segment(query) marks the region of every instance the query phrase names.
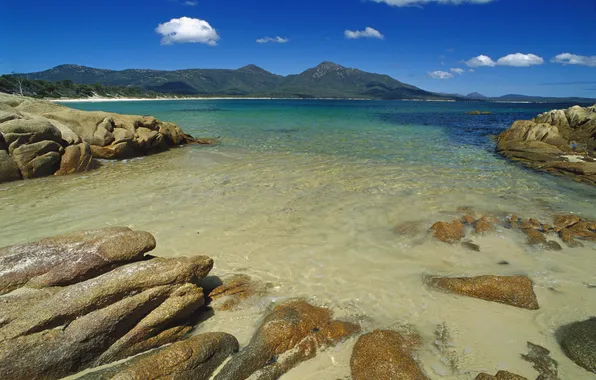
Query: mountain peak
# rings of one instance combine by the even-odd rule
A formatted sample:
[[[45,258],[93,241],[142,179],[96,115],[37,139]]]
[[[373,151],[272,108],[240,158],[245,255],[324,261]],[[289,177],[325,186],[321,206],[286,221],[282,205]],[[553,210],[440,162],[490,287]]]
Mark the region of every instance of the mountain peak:
[[[477,92],[474,92],[467,95],[466,96],[467,98],[478,99],[487,99],[487,97]]]
[[[253,64],[249,64],[238,69],[235,71],[257,74],[271,74],[270,72],[258,66]]]
[[[320,69],[328,71],[333,70],[344,69],[346,68],[338,64],[328,61],[324,61],[315,67],[315,69]]]

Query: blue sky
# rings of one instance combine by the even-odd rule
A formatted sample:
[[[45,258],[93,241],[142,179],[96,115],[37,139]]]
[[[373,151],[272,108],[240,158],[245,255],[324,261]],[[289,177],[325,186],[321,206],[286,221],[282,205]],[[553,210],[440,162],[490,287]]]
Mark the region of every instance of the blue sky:
[[[109,69],[142,68],[165,69],[198,68],[236,68],[252,63],[278,74],[298,73],[323,61],[331,61],[347,66],[385,74],[427,90],[455,93],[479,92],[491,96],[515,93],[535,95],[596,97],[596,0],[303,0],[299,1],[259,0],[118,0],[87,1],[3,0],[0,8],[3,18],[0,28],[3,37],[0,43],[0,73],[41,71],[66,62]],[[564,52],[572,55],[558,57],[559,64],[551,61]]]

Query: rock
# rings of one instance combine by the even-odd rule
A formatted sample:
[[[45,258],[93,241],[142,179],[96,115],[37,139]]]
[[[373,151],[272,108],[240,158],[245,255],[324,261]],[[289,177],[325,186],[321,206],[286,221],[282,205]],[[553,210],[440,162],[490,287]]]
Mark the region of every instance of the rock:
[[[578,365],[591,372],[596,373],[596,316],[581,322],[576,322],[560,327],[556,332],[556,337],[565,355]]]
[[[527,342],[529,351],[526,355],[522,354],[521,357],[526,361],[532,363],[534,369],[539,372],[540,376],[536,380],[560,380],[558,376],[558,363],[550,357],[550,351],[538,345],[528,342]]]
[[[539,231],[535,229],[525,229],[521,230],[527,235],[527,243],[530,245],[538,245],[547,244],[547,241],[545,236]]]
[[[483,217],[476,221],[474,225],[474,232],[477,234],[482,234],[494,231],[495,230],[495,226],[491,222],[486,216],[483,216]]]
[[[530,229],[542,230],[542,226],[541,222],[536,219],[532,218],[529,219],[524,221],[518,226],[523,230]]]
[[[261,380],[276,379],[299,363],[312,358],[316,355],[317,349],[337,344],[341,340],[359,331],[359,326],[346,322],[332,320],[330,310],[313,306],[302,300],[294,300],[282,304],[274,308],[261,324],[248,346],[243,349],[228,362],[224,366],[214,379],[219,380],[236,380],[245,379],[252,375]]]
[[[145,151],[149,151],[158,147],[161,143],[163,139],[163,135],[159,134],[159,132],[143,127],[138,127],[134,139],[135,143],[139,146],[141,150]]]
[[[575,240],[574,238],[574,234],[568,229],[562,229],[559,233],[559,235],[564,243],[566,243],[569,247],[573,248],[578,247],[583,247],[582,243]]]
[[[44,140],[39,142],[19,146],[12,151],[12,158],[19,168],[23,178],[27,179],[53,175],[59,169],[61,157],[60,153],[63,149],[61,145],[53,141]]]
[[[492,112],[487,111],[483,111],[475,110],[474,111],[466,112],[467,115],[492,115]]]
[[[113,119],[110,117],[106,117],[97,127],[93,134],[93,138],[88,142],[93,145],[106,146],[110,144],[114,139],[114,138],[111,132],[114,130],[113,123]]]
[[[507,371],[500,371],[498,372],[497,372],[495,376],[494,376],[484,373],[479,374],[476,378],[476,380],[528,380],[528,379],[522,376],[517,375]]]
[[[62,136],[60,130],[54,126],[49,121],[42,119],[34,119],[30,120],[20,119],[15,119],[10,121],[0,124],[0,131],[4,136],[4,138],[9,146],[16,142],[18,143],[10,149],[14,149],[22,144],[31,144],[47,140],[59,143],[62,141]]]
[[[0,330],[0,342],[4,339],[11,339],[50,329],[70,323],[78,317],[108,306],[133,294],[137,294],[152,289],[161,289],[159,294],[166,294],[167,298],[179,287],[187,283],[194,283],[206,276],[213,266],[213,262],[210,258],[203,256],[190,257],[183,257],[168,259],[156,258],[121,266],[111,271],[93,278],[69,286],[61,290],[51,297],[42,301],[24,313],[24,317],[9,324]],[[202,291],[200,295],[202,306]]]
[[[21,179],[22,177],[17,165],[5,150],[0,150],[0,183],[12,181]]]
[[[225,333],[204,333],[190,338],[136,357],[121,364],[80,377],[79,380],[102,380],[119,379],[136,380],[159,379],[182,380],[208,380],[217,367],[228,357],[233,353],[238,351],[239,345],[235,337]]]
[[[443,290],[448,292],[505,304],[536,311],[539,307],[535,294],[534,294],[532,281],[528,278],[523,276],[498,276],[486,275],[487,276],[453,278],[445,277],[427,277],[427,282],[431,287]]]
[[[210,306],[216,310],[227,311],[235,309],[238,305],[238,304],[252,296],[263,294],[264,292],[263,286],[256,282],[246,275],[236,275],[224,280],[222,284],[211,291],[208,296],[211,301]]]
[[[42,300],[55,294],[60,289],[56,288],[50,288],[46,289],[29,289],[25,292],[20,292],[17,294],[11,294],[0,297],[0,328],[20,317],[23,312]]]
[[[64,153],[61,158],[60,169],[54,174],[59,175],[63,175],[87,171],[93,169],[95,166],[92,159],[90,146],[86,143],[82,143],[77,145],[71,145],[65,148]]]
[[[180,145],[186,143],[186,138],[184,133],[176,124],[166,122],[162,122],[159,126],[158,132],[164,136],[169,145]]]
[[[114,128],[113,135],[114,139],[113,144],[117,144],[121,142],[125,142],[132,141],[134,137],[134,133],[128,130],[121,128]]]
[[[101,229],[80,231],[64,235],[43,239],[36,242],[0,248],[0,294],[5,294],[21,286],[36,288],[67,285],[93,277],[111,269],[114,265],[142,259],[143,255],[155,248],[156,242],[152,235],[146,232],[137,232],[125,227],[112,227]]]
[[[478,245],[468,241],[465,241],[460,244],[466,249],[478,252],[480,252],[480,246]]]
[[[476,220],[475,216],[471,214],[467,214],[463,216],[462,217],[460,220],[462,223],[470,225],[474,224],[474,223]]]
[[[591,224],[585,221],[581,221],[566,229],[566,230],[570,232],[574,237],[579,238],[584,240],[588,240],[595,241],[596,239],[596,232],[591,229]]]
[[[405,222],[400,224],[396,226],[394,230],[396,234],[403,236],[414,237],[425,232],[427,230],[426,223],[422,221],[411,221]]]
[[[107,306],[91,310],[87,313],[77,313],[78,318],[63,318],[60,322],[61,328],[48,327],[39,331],[33,331],[0,342],[0,378],[16,380],[32,380],[64,377],[88,368],[107,363],[106,352],[109,353],[109,359],[118,360],[177,340],[190,330],[192,326],[185,326],[182,321],[199,308],[202,304],[202,290],[189,283],[182,285],[160,285],[134,293],[128,293]],[[31,315],[27,315],[12,322],[0,329],[0,334],[15,324],[23,321]],[[60,297],[56,301],[71,301],[67,298]],[[39,304],[32,308],[38,310]]]
[[[16,119],[20,119],[21,117],[19,114],[11,112],[3,111],[0,110],[0,124],[12,120]]]
[[[8,145],[5,140],[1,132],[0,135],[0,150],[8,151]]]
[[[550,241],[546,242],[545,246],[544,246],[546,250],[555,251],[560,251],[563,249],[561,245],[555,241]]]
[[[139,151],[133,147],[131,141],[124,141],[108,146],[104,147],[95,145],[91,145],[91,153],[93,158],[104,159],[123,159],[135,157],[140,155]]]
[[[449,223],[445,222],[438,222],[434,224],[431,228],[434,234],[434,237],[443,242],[454,243],[460,241],[465,235],[464,226],[459,220],[455,220]]]
[[[374,332],[367,334],[361,336],[354,347],[350,363],[352,378],[354,380],[390,380],[394,379],[413,380],[419,380],[428,379],[411,355],[414,350],[412,339],[408,338],[397,332],[388,330],[375,330]]]

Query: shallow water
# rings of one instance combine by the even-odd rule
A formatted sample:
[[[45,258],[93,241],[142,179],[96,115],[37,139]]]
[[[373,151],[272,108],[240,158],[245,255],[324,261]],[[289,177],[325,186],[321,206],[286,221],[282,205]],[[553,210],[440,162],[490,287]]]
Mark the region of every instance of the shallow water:
[[[190,146],[140,159],[108,163],[99,171],[65,177],[47,178],[0,185],[0,245],[14,244],[78,229],[122,225],[152,232],[159,242],[155,254],[165,256],[207,254],[215,259],[214,275],[243,272],[272,285],[268,298],[256,301],[242,312],[222,313],[200,325],[198,331],[217,330],[233,333],[244,344],[248,342],[265,307],[273,300],[301,296],[334,309],[336,316],[359,321],[366,330],[412,324],[426,342],[419,356],[432,379],[472,379],[480,369],[493,373],[502,368],[534,379],[537,375],[529,363],[520,360],[528,341],[547,347],[559,363],[561,379],[596,379],[564,356],[553,337],[554,330],[562,324],[596,315],[596,290],[585,284],[595,284],[596,245],[550,253],[526,246],[522,235],[502,228],[490,236],[469,237],[482,248],[478,253],[434,241],[423,232],[414,236],[398,235],[394,226],[418,220],[425,230],[435,221],[456,218],[459,206],[470,206],[482,212],[498,214],[510,212],[548,222],[554,213],[572,212],[596,219],[595,189],[582,184],[525,170],[496,156],[489,135],[498,134],[516,119],[526,119],[549,109],[567,107],[562,105],[403,102],[397,101],[207,100],[104,103],[68,103],[69,107],[151,115],[176,123],[194,136],[217,137],[222,143],[216,147]],[[541,310],[533,311],[431,291],[421,283],[424,274],[472,275],[489,274],[526,274],[533,279]],[[354,338],[291,370],[283,379],[334,379],[347,377]],[[435,345],[435,329],[444,322],[451,336],[449,349],[439,352]],[[476,109],[491,110],[492,116],[467,116],[464,112]],[[497,264],[506,259],[508,267]]]

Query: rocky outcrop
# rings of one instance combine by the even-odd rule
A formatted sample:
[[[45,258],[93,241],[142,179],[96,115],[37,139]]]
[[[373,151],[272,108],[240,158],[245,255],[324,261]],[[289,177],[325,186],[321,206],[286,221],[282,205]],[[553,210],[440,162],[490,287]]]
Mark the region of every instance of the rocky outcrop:
[[[544,113],[529,121],[516,121],[509,129],[498,136],[497,145],[497,151],[505,157],[519,162],[528,167],[554,174],[569,176],[578,181],[590,184],[596,185],[596,105],[584,108],[577,106],[572,107],[566,110],[555,110]]]
[[[459,242],[465,235],[464,226],[459,220],[455,220],[449,223],[445,222],[438,222],[433,225],[431,229],[435,238],[443,242],[452,243]]]
[[[451,277],[427,277],[426,281],[431,287],[448,292],[489,301],[496,302],[531,310],[535,310],[540,309],[535,295],[532,282],[529,278],[521,276],[496,276],[488,275],[486,276],[453,278]]]
[[[152,352],[138,356],[124,363],[80,377],[79,380],[102,380],[119,379],[136,380],[159,379],[182,380],[208,380],[219,365],[239,348],[237,338],[225,333],[205,333],[173,344]]]
[[[578,365],[591,372],[596,373],[596,316],[581,322],[576,322],[560,327],[556,332],[557,339],[564,353],[574,362]]]
[[[37,288],[68,285],[88,279],[110,270],[116,265],[142,259],[144,254],[154,249],[156,245],[155,240],[152,235],[146,232],[139,232],[123,227],[113,227],[101,229],[82,231],[44,239],[31,243],[0,248],[0,294],[4,294],[22,286]]]
[[[34,178],[56,174],[61,175],[85,171],[98,167],[93,158],[104,159],[123,159],[157,153],[182,144],[203,142],[187,135],[175,124],[161,121],[149,116],[122,115],[104,112],[75,110],[55,103],[10,95],[0,94],[0,170],[0,183],[23,178]],[[14,169],[15,164],[18,169],[18,176]]]
[[[58,378],[89,368],[119,360],[180,340],[193,328],[195,314],[204,304],[203,289],[197,285],[211,270],[214,262],[206,256],[182,257],[167,259],[143,255],[155,247],[155,240],[150,234],[119,227],[86,231],[41,240],[35,243],[8,247],[0,250],[0,278],[3,294],[21,287],[20,291],[0,298],[0,378],[21,379],[35,379]],[[207,349],[207,353],[189,366],[210,360],[205,356],[218,354],[216,349]],[[206,367],[217,366],[213,361]]]
[[[412,356],[418,342],[419,338],[413,338],[397,332],[389,330],[374,330],[376,331],[361,336],[354,347],[350,363],[352,378],[354,380],[367,380],[371,379],[382,380],[402,379],[405,380],[424,380],[428,379]]]
[[[351,323],[332,320],[331,310],[313,306],[302,300],[293,300],[277,306],[265,319],[260,326],[248,345],[244,348],[227,363],[215,377],[215,380],[237,380],[246,379],[252,376],[261,380],[276,379],[299,363],[312,358],[316,355],[317,349],[334,345],[343,339],[359,331],[359,326]]]

